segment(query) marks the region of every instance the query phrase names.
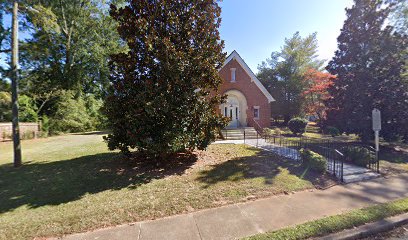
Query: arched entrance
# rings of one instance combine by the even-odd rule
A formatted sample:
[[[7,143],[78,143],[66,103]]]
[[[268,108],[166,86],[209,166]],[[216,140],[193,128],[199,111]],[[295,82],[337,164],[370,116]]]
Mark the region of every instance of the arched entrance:
[[[247,116],[246,112],[248,107],[247,106],[247,102],[245,97],[240,91],[236,90],[230,90],[224,93],[227,95],[227,99],[225,103],[220,105],[220,109],[223,115],[230,118],[231,120],[230,124],[228,126],[229,128],[246,127],[247,125]]]

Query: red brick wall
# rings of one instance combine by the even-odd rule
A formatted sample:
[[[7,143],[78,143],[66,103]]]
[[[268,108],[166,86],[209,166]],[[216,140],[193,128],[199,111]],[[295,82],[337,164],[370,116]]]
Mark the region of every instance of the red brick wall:
[[[220,88],[220,93],[224,94],[226,92],[233,89],[238,90],[243,93],[246,98],[248,106],[247,113],[247,119],[248,125],[256,128],[257,127],[253,121],[253,106],[260,106],[260,116],[259,120],[256,120],[262,128],[270,126],[271,108],[267,98],[257,86],[255,82],[251,82],[251,78],[250,77],[241,66],[234,58],[222,68],[219,73],[224,81]],[[231,82],[231,68],[236,68],[236,82]]]

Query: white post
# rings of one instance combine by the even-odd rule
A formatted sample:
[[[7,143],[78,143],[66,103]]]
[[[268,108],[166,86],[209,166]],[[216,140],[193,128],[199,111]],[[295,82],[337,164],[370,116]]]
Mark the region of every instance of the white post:
[[[372,124],[373,130],[375,133],[375,143],[376,159],[376,163],[377,172],[379,172],[379,132],[381,129],[381,111],[375,108],[372,111]]]
[[[375,132],[375,146],[376,152],[379,152],[379,132],[377,129]]]

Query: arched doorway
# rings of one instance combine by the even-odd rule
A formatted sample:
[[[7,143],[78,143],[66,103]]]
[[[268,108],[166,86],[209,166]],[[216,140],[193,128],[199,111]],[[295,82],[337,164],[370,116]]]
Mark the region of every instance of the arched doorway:
[[[229,128],[246,127],[247,125],[247,116],[246,112],[248,107],[247,106],[247,102],[245,97],[240,91],[236,90],[230,90],[224,93],[227,95],[227,99],[225,103],[220,105],[220,109],[223,115],[230,118],[232,120],[231,121],[228,126]]]

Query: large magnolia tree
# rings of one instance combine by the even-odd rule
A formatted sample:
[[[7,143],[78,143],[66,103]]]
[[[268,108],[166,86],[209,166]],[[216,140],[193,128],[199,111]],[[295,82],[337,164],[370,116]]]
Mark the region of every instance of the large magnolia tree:
[[[122,8],[111,5],[111,15],[119,24],[118,30],[121,37],[128,45],[130,51],[111,56],[110,68],[111,72],[111,89],[106,100],[106,111],[112,133],[105,138],[110,149],[119,149],[125,153],[135,148],[149,157],[162,157],[168,154],[191,150],[195,148],[204,149],[214,139],[218,128],[225,126],[225,119],[216,113],[216,108],[222,99],[216,92],[221,82],[217,69],[221,67],[225,57],[222,51],[224,45],[220,38],[218,29],[220,25],[220,8],[215,0],[176,0],[172,1],[156,0],[139,1],[133,0]]]
[[[389,140],[404,135],[408,140],[408,93],[407,76],[403,74],[405,70],[406,52],[408,45],[408,37],[403,33],[395,32],[391,26],[385,26],[385,22],[389,15],[390,6],[381,1],[375,0],[355,0],[354,6],[347,10],[347,17],[338,40],[338,49],[326,69],[338,78],[329,89],[331,97],[327,102],[328,109],[328,124],[334,125],[347,133],[356,133],[366,140],[370,139],[372,134],[371,119],[371,112],[374,107],[382,111],[382,136]]]

